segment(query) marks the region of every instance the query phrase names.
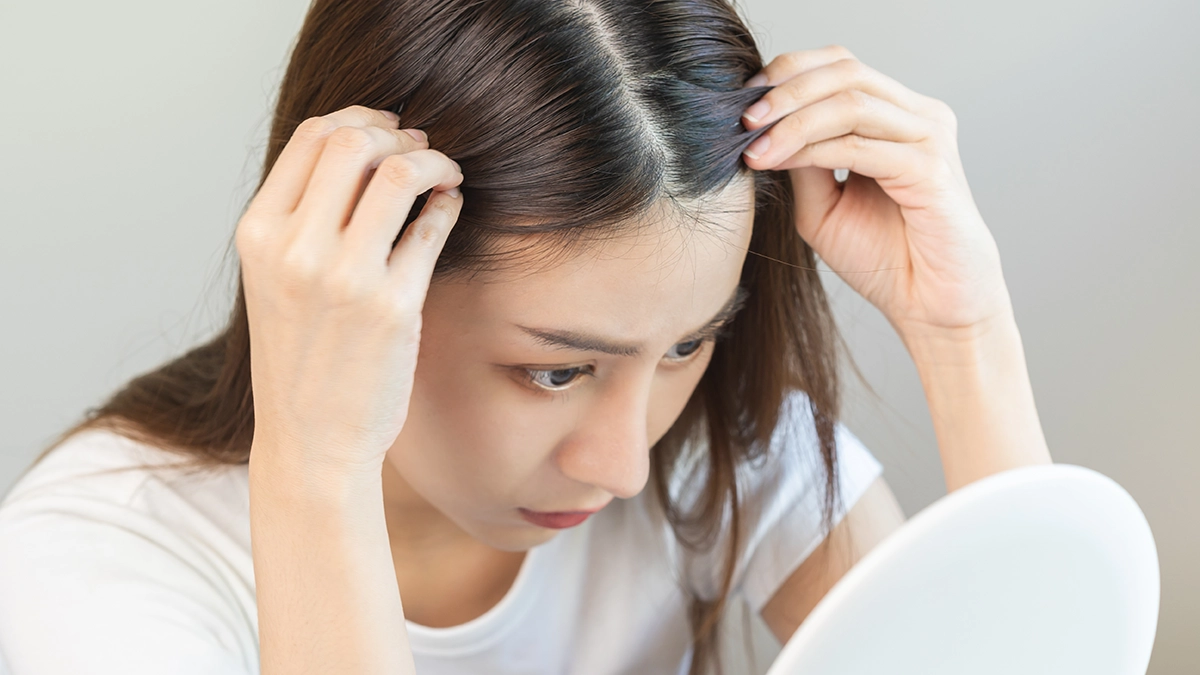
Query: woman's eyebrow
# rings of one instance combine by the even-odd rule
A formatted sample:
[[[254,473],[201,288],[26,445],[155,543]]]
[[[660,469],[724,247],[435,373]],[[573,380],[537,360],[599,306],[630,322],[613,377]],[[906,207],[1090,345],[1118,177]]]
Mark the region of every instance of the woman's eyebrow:
[[[622,343],[605,337],[576,331],[535,328],[514,324],[523,331],[533,337],[538,344],[555,348],[589,352],[599,352],[616,356],[635,357],[642,353],[643,347],[639,344]],[[690,341],[707,337],[732,318],[744,306],[749,294],[745,287],[739,284],[721,309],[703,326],[691,332],[683,341]]]

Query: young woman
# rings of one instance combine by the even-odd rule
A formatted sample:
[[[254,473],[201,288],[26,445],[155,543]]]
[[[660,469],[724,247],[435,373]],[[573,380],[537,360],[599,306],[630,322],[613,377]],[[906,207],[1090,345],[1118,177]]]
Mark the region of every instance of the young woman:
[[[931,409],[949,490],[1009,468],[1049,461],[995,244],[967,189],[950,108],[871,69],[841,47],[791,52],[764,64],[748,29],[725,0],[315,0],[309,11],[280,90],[262,182],[236,227],[240,287],[229,323],[213,340],[132,381],[63,435],[21,479],[0,509],[0,646],[13,675],[80,673],[701,673],[717,664],[718,622],[733,595],[742,595],[782,642],[851,564],[904,519],[873,458],[838,422],[836,337],[816,266],[817,255],[887,316],[916,362]]]

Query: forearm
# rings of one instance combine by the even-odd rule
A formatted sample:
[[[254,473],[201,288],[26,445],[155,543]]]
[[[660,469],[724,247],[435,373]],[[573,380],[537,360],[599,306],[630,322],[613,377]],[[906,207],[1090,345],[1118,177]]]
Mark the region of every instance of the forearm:
[[[953,491],[976,480],[1011,468],[1052,462],[1036,409],[1019,332],[1011,312],[1006,312],[1002,317],[972,330],[901,330],[901,336],[914,360],[923,385],[937,438],[948,491]]]
[[[411,675],[414,670],[388,538],[382,500],[381,477],[346,479],[326,477],[319,480],[292,467],[283,467],[255,449],[250,464],[250,519],[259,626],[261,670],[262,674],[331,673]]]

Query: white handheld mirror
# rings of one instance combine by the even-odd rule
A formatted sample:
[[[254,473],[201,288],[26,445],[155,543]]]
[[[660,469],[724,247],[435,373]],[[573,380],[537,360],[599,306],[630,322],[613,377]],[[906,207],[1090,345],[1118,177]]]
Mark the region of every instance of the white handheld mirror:
[[[1148,523],[1133,498],[1112,479],[1082,466],[1057,464],[1009,470],[969,484],[928,506],[868,553],[827,594],[788,641],[766,675],[1145,675],[1156,630],[1160,588],[1157,552]]]

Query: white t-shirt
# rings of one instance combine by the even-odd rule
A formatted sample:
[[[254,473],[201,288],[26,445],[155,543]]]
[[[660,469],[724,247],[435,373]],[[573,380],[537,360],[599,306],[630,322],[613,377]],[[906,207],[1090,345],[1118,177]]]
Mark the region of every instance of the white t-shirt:
[[[179,457],[106,431],[92,430],[73,436],[20,480],[0,506],[0,671],[16,675],[181,675],[259,673],[257,617],[249,530],[247,465],[229,465],[198,475],[160,468],[91,475],[94,471],[146,462],[177,462]],[[680,548],[648,489],[632,499],[618,499],[584,523],[529,551],[511,588],[498,604],[473,621],[446,629],[407,623],[418,675],[685,673],[691,658],[683,584],[710,597],[718,587],[715,561],[724,549],[721,540],[707,560]],[[820,457],[804,396],[796,393],[785,402],[767,463],[741,475],[746,505],[745,533],[733,584],[755,613],[819,543],[822,488]],[[883,468],[849,431],[838,427],[839,463],[844,508],[836,512],[839,520]],[[684,468],[674,482],[674,491],[696,484]]]

